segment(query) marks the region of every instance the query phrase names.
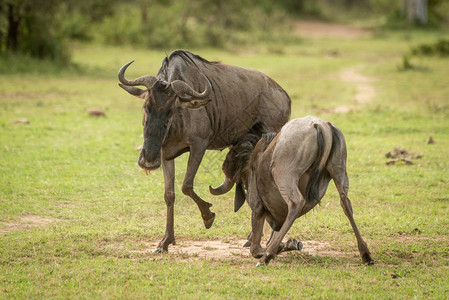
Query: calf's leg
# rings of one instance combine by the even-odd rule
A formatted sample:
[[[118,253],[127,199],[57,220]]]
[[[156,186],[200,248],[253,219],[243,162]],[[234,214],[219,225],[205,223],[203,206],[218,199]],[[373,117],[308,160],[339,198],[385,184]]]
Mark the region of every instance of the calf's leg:
[[[286,219],[278,233],[277,231],[272,238],[263,257],[262,257],[257,265],[259,266],[268,264],[270,260],[274,258],[279,251],[280,245],[284,237],[303,208],[305,204],[305,200],[301,194],[297,185],[298,183],[298,175],[292,174],[285,174],[282,178],[277,180],[276,176],[274,177],[280,193],[283,199],[288,205],[288,211]]]
[[[352,227],[357,240],[358,246],[359,251],[363,262],[368,265],[374,264],[374,261],[371,257],[370,252],[367,245],[363,239],[358,229],[353,217],[353,211],[351,203],[347,195],[348,191],[349,182],[346,170],[341,170],[340,172],[336,172],[337,174],[331,174],[334,181],[337,189],[340,195],[340,203],[342,207],[345,214],[349,220]]]

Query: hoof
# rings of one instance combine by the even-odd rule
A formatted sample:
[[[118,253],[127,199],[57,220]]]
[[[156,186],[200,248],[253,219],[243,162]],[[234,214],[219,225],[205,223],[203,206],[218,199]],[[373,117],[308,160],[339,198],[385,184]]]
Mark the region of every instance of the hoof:
[[[251,246],[251,241],[247,240],[243,245],[242,247],[246,248]]]
[[[258,262],[256,265],[256,267],[262,267],[267,266],[267,263],[262,262]]]
[[[296,239],[292,239],[288,241],[287,244],[290,243],[291,243],[291,246],[293,250],[301,251],[303,247],[303,243],[299,241],[296,240]]]
[[[363,263],[367,266],[370,266],[375,264],[375,261],[371,259],[372,260],[366,261]]]
[[[362,259],[365,265],[369,266],[370,265],[374,265],[375,263],[374,261],[369,254],[366,254],[362,256]]]
[[[169,252],[164,250],[160,247],[157,248],[152,251],[153,254],[160,254],[165,252]]]
[[[203,219],[204,224],[206,229],[209,229],[212,225],[215,219],[215,213],[212,213],[212,217],[210,219],[206,220]]]

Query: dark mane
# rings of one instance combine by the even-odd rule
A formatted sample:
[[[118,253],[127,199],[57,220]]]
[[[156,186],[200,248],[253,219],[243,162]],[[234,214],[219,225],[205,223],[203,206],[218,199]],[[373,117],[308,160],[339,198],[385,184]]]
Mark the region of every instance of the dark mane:
[[[197,60],[203,63],[210,64],[218,64],[221,62],[213,61],[209,61],[205,59],[198,55],[192,53],[186,50],[175,50],[169,55],[167,64],[168,63],[175,57],[179,57],[182,58],[185,62],[190,63],[196,64],[195,60]]]
[[[158,73],[164,80],[168,80],[168,69],[171,62],[176,58],[180,58],[187,66],[192,65],[199,69],[203,68],[200,64],[211,65],[219,65],[222,63],[215,61],[209,61],[205,59],[198,55],[192,53],[186,50],[174,50],[170,55],[165,57],[160,68]]]
[[[243,136],[236,142],[232,145],[235,146],[240,145],[246,142],[250,142],[254,148],[255,144],[256,145],[260,138],[255,134],[250,133]]]

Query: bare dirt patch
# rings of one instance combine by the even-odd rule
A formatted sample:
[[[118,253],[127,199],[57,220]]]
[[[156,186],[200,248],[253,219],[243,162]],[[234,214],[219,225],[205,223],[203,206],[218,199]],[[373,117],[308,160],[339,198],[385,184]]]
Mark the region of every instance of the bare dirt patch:
[[[19,220],[11,222],[0,222],[0,234],[21,230],[26,230],[37,227],[45,226],[51,223],[56,221],[56,219],[47,218],[35,215],[24,215],[26,216],[22,216]]]
[[[189,240],[185,239],[177,241],[176,245],[169,246],[169,253],[180,260],[203,259],[207,259],[226,260],[236,258],[252,258],[249,249],[241,247],[247,240],[232,240],[228,241],[214,240]],[[302,242],[304,246],[301,252],[312,256],[329,257],[347,257],[349,253],[332,249],[331,245],[327,242],[308,240]],[[157,243],[152,243],[149,247],[138,252],[149,252],[156,248]],[[280,256],[285,255],[282,252]]]
[[[443,242],[445,243],[449,242],[449,237],[446,235],[442,235],[437,237],[433,237],[417,235],[418,233],[416,234],[401,234],[396,236],[390,237],[388,238],[392,240],[392,241],[404,243],[411,243],[425,241],[439,242]]]
[[[376,92],[372,84],[373,81],[375,81],[375,78],[370,77],[363,75],[360,71],[361,67],[359,66],[344,69],[344,70],[339,73],[339,80],[345,82],[354,84],[356,86],[355,103],[354,105],[346,105],[337,107],[332,110],[336,113],[346,113],[350,111],[358,109],[360,105],[368,103],[372,101],[376,94]]]
[[[322,22],[318,21],[295,21],[293,29],[295,34],[301,37],[322,38],[336,38],[353,39],[365,37],[369,37],[373,34],[370,30],[353,26],[340,24]]]
[[[360,71],[361,67],[359,66],[357,67],[353,67],[345,69],[340,73],[340,78],[343,82],[347,82],[356,84],[357,90],[355,97],[356,102],[361,104],[365,103],[370,102],[375,95],[375,90],[371,83],[375,79],[361,74]]]
[[[293,30],[295,34],[301,37],[320,38],[335,38],[352,39],[368,37],[372,36],[372,31],[367,29],[348,25],[339,24],[316,21],[295,21]],[[371,101],[375,97],[376,93],[372,83],[376,79],[361,74],[361,66],[358,66],[345,69],[338,74],[337,80],[354,84],[356,85],[355,104],[353,105],[345,105],[334,108],[331,112],[338,113],[347,113],[351,111],[359,109],[360,106]]]

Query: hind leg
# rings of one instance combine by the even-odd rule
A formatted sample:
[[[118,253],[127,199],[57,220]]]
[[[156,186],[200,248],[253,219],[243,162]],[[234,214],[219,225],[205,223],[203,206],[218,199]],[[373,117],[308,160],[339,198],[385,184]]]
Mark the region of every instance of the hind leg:
[[[348,193],[349,182],[346,170],[342,168],[339,170],[333,170],[334,172],[330,172],[340,196],[340,203],[343,210],[345,214],[349,220],[352,227],[357,240],[358,246],[359,251],[363,262],[368,265],[374,264],[374,261],[371,257],[370,252],[367,245],[363,239],[354,220],[353,215],[353,211],[351,203],[347,195]]]
[[[288,205],[288,211],[287,216],[280,230],[274,234],[270,242],[264,255],[259,262],[258,265],[264,265],[268,264],[270,260],[274,258],[280,251],[281,242],[284,237],[303,208],[306,202],[301,194],[297,185],[298,181],[297,176],[291,175],[293,176],[287,175],[277,181],[275,176],[275,180],[280,192],[283,199]]]

